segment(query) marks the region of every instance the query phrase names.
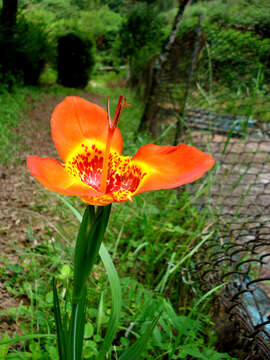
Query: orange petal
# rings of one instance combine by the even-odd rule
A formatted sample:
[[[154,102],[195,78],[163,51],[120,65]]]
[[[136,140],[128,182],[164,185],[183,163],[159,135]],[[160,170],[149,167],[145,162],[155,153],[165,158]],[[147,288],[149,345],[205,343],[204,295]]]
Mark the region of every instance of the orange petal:
[[[149,144],[140,148],[135,155],[132,160],[140,162],[145,168],[147,174],[138,188],[135,194],[136,194],[146,191],[173,188],[195,181],[199,178],[214,165],[214,160],[211,155],[202,152],[192,146],[187,145],[169,146],[161,146]]]
[[[96,140],[106,143],[107,138],[108,124],[107,113],[104,109],[97,105],[75,96],[73,96],[64,98],[64,101],[57,105],[52,115],[51,125],[52,129],[52,136],[61,159],[65,162],[68,156],[72,151],[77,146],[87,139],[95,141]],[[112,140],[112,148],[121,154],[122,151],[122,137],[119,129],[116,127]]]
[[[52,191],[57,192],[61,194],[75,196],[98,196],[100,194],[87,185],[71,176],[65,171],[64,167],[61,163],[54,159],[48,158],[41,158],[37,156],[29,156],[27,160],[27,165],[32,175],[46,188]]]

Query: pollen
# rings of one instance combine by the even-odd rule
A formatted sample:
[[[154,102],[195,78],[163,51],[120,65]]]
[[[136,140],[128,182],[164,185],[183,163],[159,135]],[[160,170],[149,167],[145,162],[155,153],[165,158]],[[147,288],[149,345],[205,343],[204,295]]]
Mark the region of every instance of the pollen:
[[[81,199],[87,203],[99,205],[106,205],[112,202],[121,202],[129,200],[132,200],[132,196],[135,192],[143,179],[148,174],[137,164],[133,163],[130,157],[120,155],[111,148],[108,161],[108,173],[106,183],[106,190],[104,195],[96,197],[86,197]],[[93,144],[89,143],[83,143],[75,150],[67,160],[65,167],[67,172],[87,185],[96,191],[100,191],[103,166],[103,157],[105,149],[104,145],[100,143]]]

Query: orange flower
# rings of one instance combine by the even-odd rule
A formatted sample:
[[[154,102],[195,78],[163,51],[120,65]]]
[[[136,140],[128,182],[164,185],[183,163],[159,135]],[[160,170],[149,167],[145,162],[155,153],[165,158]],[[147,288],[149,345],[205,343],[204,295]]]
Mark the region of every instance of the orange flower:
[[[121,95],[113,121],[109,113],[109,103],[107,112],[102,108],[79,97],[68,97],[54,109],[51,122],[52,137],[63,163],[50,158],[41,158],[37,156],[28,156],[27,165],[32,175],[47,189],[66,195],[74,195],[80,197],[85,203],[102,206],[115,202],[122,202],[131,200],[133,196],[146,191],[173,188],[192,182],[200,177],[213,166],[214,162],[212,157],[189,145],[167,146],[161,146],[150,144],[141,147],[133,157],[121,155],[122,149],[122,136],[117,124],[123,108],[127,104]]]

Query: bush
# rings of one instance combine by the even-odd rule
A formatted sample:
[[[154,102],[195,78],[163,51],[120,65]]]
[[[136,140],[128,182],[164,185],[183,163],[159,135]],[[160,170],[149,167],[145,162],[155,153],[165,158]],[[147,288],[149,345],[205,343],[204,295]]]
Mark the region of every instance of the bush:
[[[270,74],[269,63],[270,65],[270,40],[266,39],[262,40],[261,37],[249,31],[245,32],[233,29],[221,29],[215,25],[214,25],[205,29],[206,33],[206,40],[209,45],[214,78],[217,80],[222,80],[228,83],[228,85],[232,85],[240,80],[242,83],[249,84],[252,79],[256,78],[259,69],[264,68],[264,75],[269,78]],[[207,65],[207,60],[205,59],[205,68]]]
[[[58,55],[57,62],[58,78],[58,82],[62,85],[67,87],[84,88],[87,84],[89,80],[90,74],[94,64],[94,59],[92,49],[93,45],[90,40],[84,40],[74,33],[70,33],[58,39]]]
[[[37,85],[39,77],[47,60],[49,49],[46,34],[42,23],[34,23],[20,16],[14,29],[12,32],[7,33],[7,29],[3,28],[0,28],[0,47],[5,50],[1,52],[0,63],[0,79],[10,87],[16,83],[22,82],[26,85]]]
[[[224,83],[224,84],[238,88],[239,84],[250,87],[257,76],[259,70],[262,70],[267,81],[270,79],[270,39],[264,36],[268,31],[268,24],[270,25],[267,9],[270,9],[270,3],[263,0],[257,7],[254,0],[223,1],[219,0],[214,0],[211,2],[199,2],[193,5],[188,8],[183,21],[181,25],[179,35],[183,43],[186,43],[186,34],[193,29],[194,30],[198,21],[198,15],[203,13],[203,30],[205,41],[209,46],[209,53],[205,48],[204,55],[201,59],[199,75],[202,80],[210,78],[209,71],[212,71],[213,79]],[[212,68],[209,68],[209,55],[210,57]],[[190,46],[187,42],[186,46]]]

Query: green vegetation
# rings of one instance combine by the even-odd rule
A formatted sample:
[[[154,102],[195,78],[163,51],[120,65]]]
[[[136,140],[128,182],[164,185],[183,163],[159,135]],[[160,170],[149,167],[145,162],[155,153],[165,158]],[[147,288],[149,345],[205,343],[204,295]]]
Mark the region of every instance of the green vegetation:
[[[133,202],[114,205],[105,241],[120,275],[124,301],[118,333],[108,359],[115,359],[143,333],[156,314],[163,313],[144,354],[144,359],[232,359],[229,355],[218,353],[213,346],[216,340],[211,315],[210,296],[199,302],[203,297],[199,284],[191,284],[186,277],[194,266],[192,257],[195,246],[199,249],[205,239],[204,233],[211,220],[211,208],[199,213],[189,192],[184,187],[182,191],[162,191],[140,195],[134,198]],[[18,160],[17,152],[23,142],[15,130],[22,121],[22,111],[30,107],[27,98],[42,99],[47,93],[55,95],[84,94],[81,90],[68,90],[56,84],[57,41],[61,36],[74,32],[93,43],[96,63],[89,83],[84,91],[104,96],[103,104],[110,95],[111,107],[115,108],[119,95],[124,94],[131,106],[125,109],[119,125],[124,137],[124,154],[132,155],[141,146],[150,142],[162,142],[162,136],[154,139],[148,134],[134,135],[139,123],[144,104],[137,90],[123,87],[126,69],[130,66],[133,86],[138,83],[143,88],[147,63],[160,53],[165,39],[169,33],[176,11],[174,1],[142,2],[108,0],[103,2],[78,0],[21,0],[17,25],[23,31],[18,41],[20,52],[25,55],[29,63],[37,65],[35,83],[39,80],[40,87],[17,86],[29,83],[23,76],[26,72],[16,64],[16,72],[4,73],[0,66],[0,79],[4,81],[0,86],[0,128],[1,134],[0,159],[2,166]],[[270,42],[267,36],[270,29],[268,0],[258,2],[249,0],[228,1],[215,0],[210,2],[198,1],[187,10],[179,35],[185,43],[185,35],[195,29],[198,14],[204,13],[204,35],[207,43],[198,72],[198,87],[192,90],[187,105],[218,110],[223,112],[253,116],[264,122],[270,122],[270,97],[268,84],[270,77]],[[1,316],[17,326],[17,334],[4,334],[0,341],[8,343],[0,345],[0,359],[37,359],[46,360],[58,358],[54,334],[52,276],[56,275],[58,287],[62,298],[71,298],[68,289],[73,270],[69,265],[78,227],[73,215],[60,198],[40,188],[31,206],[33,213],[33,225],[27,228],[28,244],[22,249],[13,238],[10,242],[20,256],[21,261],[13,265],[6,256],[1,258],[0,276],[10,294],[22,300],[20,306],[2,311]],[[85,333],[84,359],[93,359],[96,355],[109,319],[111,304],[111,299],[104,270],[100,263],[94,267],[94,276],[89,280],[88,297],[90,302]],[[198,197],[206,192],[212,181],[210,174],[204,178]],[[82,213],[84,206],[78,199],[70,198],[70,203]],[[30,336],[27,341],[11,342],[18,335]],[[43,233],[37,232],[34,225],[39,222],[43,222]],[[111,67],[115,71],[104,73],[103,67]]]
[[[203,35],[207,45],[202,52],[197,76],[197,80],[201,87],[194,90],[193,97],[189,98],[190,103],[205,107],[212,107],[224,113],[229,113],[253,116],[263,122],[269,122],[270,99],[269,94],[270,66],[270,43],[269,39],[270,27],[269,17],[265,14],[270,12],[269,1],[261,1],[260,4],[252,0],[224,1],[216,0],[211,2],[203,1],[198,1],[186,11],[183,23],[178,34],[184,43],[186,35],[194,30],[198,21],[198,15],[203,14]]]
[[[33,89],[27,88],[17,88],[11,93],[5,92],[1,94],[0,99],[0,158],[2,164],[11,163],[18,160],[16,153],[18,146],[18,141],[20,136],[15,130],[18,126],[23,117],[22,111],[28,107],[27,100],[27,96],[31,96],[35,97],[38,91]]]

